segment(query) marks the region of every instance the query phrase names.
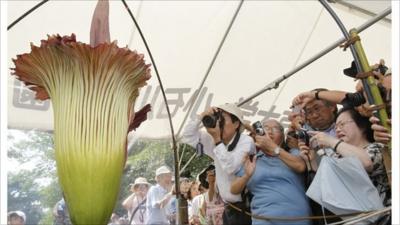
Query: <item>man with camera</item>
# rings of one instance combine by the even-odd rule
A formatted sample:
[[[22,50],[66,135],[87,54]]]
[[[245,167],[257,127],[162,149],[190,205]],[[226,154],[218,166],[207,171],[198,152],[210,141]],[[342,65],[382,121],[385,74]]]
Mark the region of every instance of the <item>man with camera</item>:
[[[222,198],[225,202],[230,203],[241,208],[245,208],[240,194],[231,194],[230,189],[231,183],[235,177],[235,173],[241,168],[243,158],[246,155],[255,153],[255,146],[252,138],[242,133],[244,129],[243,113],[236,105],[228,103],[217,107],[213,107],[204,112],[197,118],[188,123],[183,133],[183,142],[195,147],[199,151],[203,152],[209,156],[214,160],[217,180],[217,187]],[[251,218],[242,212],[236,210],[226,204],[223,216],[223,222],[225,225],[246,224],[251,224]],[[206,132],[200,130],[201,121],[206,128]]]

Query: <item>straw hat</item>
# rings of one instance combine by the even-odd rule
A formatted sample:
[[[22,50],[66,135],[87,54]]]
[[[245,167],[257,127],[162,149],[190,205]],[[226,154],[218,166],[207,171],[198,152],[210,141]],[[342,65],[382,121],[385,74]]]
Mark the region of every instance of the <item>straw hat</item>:
[[[139,177],[137,178],[136,178],[134,183],[132,184],[131,184],[133,188],[136,188],[137,185],[143,184],[148,186],[152,185],[151,184],[147,182],[147,179],[143,177]]]
[[[20,211],[13,211],[8,213],[8,217],[15,216],[15,215],[18,216],[23,219],[24,222],[26,222],[26,216],[24,212]]]

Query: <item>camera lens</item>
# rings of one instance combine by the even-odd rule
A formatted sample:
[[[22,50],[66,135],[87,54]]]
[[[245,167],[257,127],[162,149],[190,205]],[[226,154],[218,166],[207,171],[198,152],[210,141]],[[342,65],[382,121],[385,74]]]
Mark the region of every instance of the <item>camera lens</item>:
[[[216,120],[215,116],[214,116],[207,115],[203,117],[202,122],[205,127],[210,128],[215,128],[216,124]]]
[[[256,121],[258,122],[253,123],[253,125],[252,125],[254,130],[257,135],[263,136],[265,133],[265,132],[262,125],[260,121]]]

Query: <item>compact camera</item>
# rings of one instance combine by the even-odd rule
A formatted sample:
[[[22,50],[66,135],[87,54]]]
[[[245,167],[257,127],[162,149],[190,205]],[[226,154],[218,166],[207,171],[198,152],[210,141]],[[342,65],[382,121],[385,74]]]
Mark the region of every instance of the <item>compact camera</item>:
[[[254,130],[257,135],[263,136],[265,135],[265,131],[264,130],[261,122],[259,121],[258,121],[254,123],[253,122],[252,126]]]
[[[288,134],[286,134],[294,138],[302,140],[308,147],[310,143],[310,137],[307,132],[307,130],[302,128],[302,129],[294,131],[288,132]]]

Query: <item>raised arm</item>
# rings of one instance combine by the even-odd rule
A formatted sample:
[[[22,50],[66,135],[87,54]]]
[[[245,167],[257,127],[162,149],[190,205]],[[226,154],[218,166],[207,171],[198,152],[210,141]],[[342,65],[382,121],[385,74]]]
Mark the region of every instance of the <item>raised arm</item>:
[[[247,154],[245,157],[244,166],[237,174],[238,175],[233,181],[231,185],[231,189],[230,190],[232,194],[239,194],[245,189],[246,185],[253,174],[255,170],[256,166],[256,162],[257,160],[255,156],[251,161],[250,158]]]

